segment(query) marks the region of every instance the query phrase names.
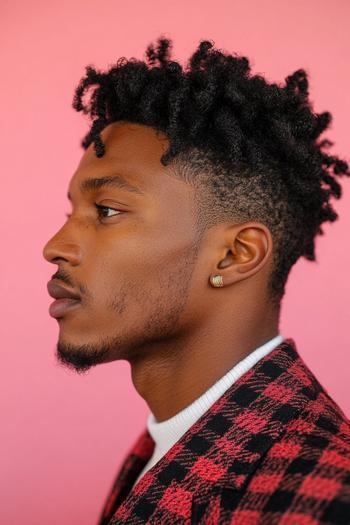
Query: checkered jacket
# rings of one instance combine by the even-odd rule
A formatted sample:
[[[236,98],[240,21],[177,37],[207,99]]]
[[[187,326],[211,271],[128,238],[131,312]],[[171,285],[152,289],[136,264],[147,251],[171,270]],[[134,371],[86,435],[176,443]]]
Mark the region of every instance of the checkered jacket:
[[[259,361],[233,384],[226,391],[140,480],[132,489],[133,483],[153,452],[154,442],[146,428],[138,438],[123,461],[100,516],[99,525],[138,524],[170,525],[195,524],[210,525],[221,524],[244,525],[313,525],[350,524],[350,422],[340,408],[320,384],[301,357],[292,338],[288,338]]]

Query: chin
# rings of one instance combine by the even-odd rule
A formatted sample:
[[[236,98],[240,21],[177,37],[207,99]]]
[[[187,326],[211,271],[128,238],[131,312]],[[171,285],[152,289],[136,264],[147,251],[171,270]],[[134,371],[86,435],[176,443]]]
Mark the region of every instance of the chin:
[[[92,367],[105,362],[108,361],[108,349],[88,343],[84,343],[80,340],[77,344],[65,337],[63,340],[62,336],[57,343],[56,352],[56,356],[58,363],[70,369],[74,369],[77,373],[83,373],[87,371]]]

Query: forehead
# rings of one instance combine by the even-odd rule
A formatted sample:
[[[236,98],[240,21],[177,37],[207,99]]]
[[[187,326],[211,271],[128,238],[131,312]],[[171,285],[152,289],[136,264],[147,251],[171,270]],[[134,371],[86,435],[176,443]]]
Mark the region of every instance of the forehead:
[[[70,187],[81,183],[85,178],[93,176],[107,176],[116,173],[123,175],[131,185],[135,185],[147,192],[156,189],[159,185],[167,183],[165,175],[173,172],[161,164],[160,157],[168,149],[169,141],[164,133],[158,132],[153,128],[139,124],[122,121],[110,124],[102,131],[101,137],[105,146],[105,153],[103,157],[97,158],[92,144],[88,147],[81,159],[77,169],[72,178]]]

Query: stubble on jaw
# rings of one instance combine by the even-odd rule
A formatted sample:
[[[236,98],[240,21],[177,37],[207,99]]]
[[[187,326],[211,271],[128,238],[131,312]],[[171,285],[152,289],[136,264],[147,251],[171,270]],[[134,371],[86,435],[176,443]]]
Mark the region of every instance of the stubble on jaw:
[[[111,297],[107,304],[107,310],[117,312],[116,325],[120,324],[120,316],[127,311],[128,301],[133,300],[139,305],[144,305],[144,310],[147,314],[142,325],[135,318],[135,330],[130,330],[126,333],[115,336],[103,337],[96,343],[89,343],[78,345],[70,343],[62,339],[58,341],[56,348],[56,359],[58,364],[80,374],[86,373],[91,367],[116,359],[135,359],[144,353],[146,347],[158,342],[165,341],[175,335],[178,327],[178,320],[185,307],[189,293],[189,285],[192,277],[199,248],[199,241],[197,238],[183,253],[183,257],[175,262],[175,266],[172,271],[159,273],[159,293],[151,304],[152,290],[138,287],[127,282],[123,284],[117,296]],[[116,355],[115,359],[110,358]]]

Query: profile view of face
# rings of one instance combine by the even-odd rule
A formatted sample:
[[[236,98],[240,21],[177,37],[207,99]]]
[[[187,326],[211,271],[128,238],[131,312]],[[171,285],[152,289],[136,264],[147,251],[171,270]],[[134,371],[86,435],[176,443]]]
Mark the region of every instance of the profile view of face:
[[[52,282],[62,285],[81,299],[65,309],[52,309],[51,314],[55,316],[59,325],[59,336],[56,356],[60,363],[83,373],[93,365],[118,359],[134,360],[159,349],[167,338],[181,339],[197,318],[196,312],[203,306],[201,294],[194,291],[196,277],[198,248],[193,187],[175,175],[169,167],[161,165],[160,158],[170,145],[167,138],[150,127],[123,121],[108,125],[100,135],[107,150],[103,157],[97,158],[92,144],[85,151],[69,185],[68,193],[71,203],[71,214],[56,234],[48,241],[43,250],[44,259],[58,266]]]

